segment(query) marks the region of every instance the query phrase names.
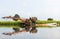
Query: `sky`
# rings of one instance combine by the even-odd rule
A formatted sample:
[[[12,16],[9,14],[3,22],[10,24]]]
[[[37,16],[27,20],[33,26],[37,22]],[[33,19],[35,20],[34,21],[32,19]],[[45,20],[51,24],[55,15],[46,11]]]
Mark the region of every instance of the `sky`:
[[[19,14],[21,17],[26,18],[32,17],[36,17],[41,20],[46,20],[48,18],[52,18],[56,20],[60,20],[60,0],[0,0],[0,18],[4,16],[14,16],[15,14]]]

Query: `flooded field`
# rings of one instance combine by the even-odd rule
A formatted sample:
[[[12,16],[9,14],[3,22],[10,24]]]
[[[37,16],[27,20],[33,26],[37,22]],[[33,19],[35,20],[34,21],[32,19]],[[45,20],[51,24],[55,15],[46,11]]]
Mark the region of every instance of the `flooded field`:
[[[45,27],[47,28],[37,28],[38,30],[38,32],[33,34],[28,32],[23,32],[16,34],[15,34],[11,36],[7,35],[3,35],[2,33],[7,32],[13,32],[12,28],[0,28],[0,39],[60,39],[60,27],[49,28]]]

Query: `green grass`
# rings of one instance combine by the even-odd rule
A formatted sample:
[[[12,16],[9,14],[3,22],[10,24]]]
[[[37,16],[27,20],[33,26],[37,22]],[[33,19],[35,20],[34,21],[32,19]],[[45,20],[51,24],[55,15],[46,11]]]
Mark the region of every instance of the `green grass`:
[[[21,24],[18,24],[22,22],[23,21],[0,21],[0,27],[14,27],[12,26],[17,27]],[[52,20],[54,21],[47,20],[49,21],[43,20],[38,20],[37,19],[36,24],[43,24],[50,23],[54,23],[55,22],[59,24],[60,27],[60,21],[56,21]],[[42,27],[41,25],[40,27]],[[43,25],[43,27],[44,27],[44,26]],[[48,27],[48,26],[47,25],[47,27]]]
[[[19,28],[19,26],[1,26],[0,24],[0,28]]]
[[[53,23],[58,23],[60,27],[60,21],[58,21],[52,20],[54,21],[47,20],[49,21],[43,20],[37,20],[36,24],[42,24]]]
[[[53,21],[47,20],[49,21],[43,20],[37,20],[36,24],[37,23],[38,24],[42,24],[45,23],[43,24],[49,23],[60,22],[58,21]]]
[[[15,26],[13,25],[17,26],[20,25],[18,24],[22,22],[20,21],[0,21],[0,25],[4,25],[9,26],[7,25],[12,26],[10,25]]]
[[[18,26],[1,26],[0,24],[0,28],[21,28]],[[36,27],[39,28],[55,28],[52,26],[38,26],[40,27]]]

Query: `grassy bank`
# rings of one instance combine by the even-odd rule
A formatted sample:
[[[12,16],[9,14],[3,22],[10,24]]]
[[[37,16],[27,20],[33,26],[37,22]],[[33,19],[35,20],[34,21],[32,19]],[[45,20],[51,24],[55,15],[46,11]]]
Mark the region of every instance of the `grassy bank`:
[[[60,27],[60,21],[56,21],[44,20],[37,20],[36,24],[42,24],[53,23],[58,23]]]
[[[21,22],[22,21],[0,21],[0,26],[19,26]],[[60,27],[60,21],[50,21],[42,20],[38,20],[37,19],[36,24],[41,24],[52,23],[58,23]]]
[[[0,21],[0,27],[1,25],[4,26],[4,25],[7,26],[18,26],[20,22],[21,24],[21,21],[20,21]]]

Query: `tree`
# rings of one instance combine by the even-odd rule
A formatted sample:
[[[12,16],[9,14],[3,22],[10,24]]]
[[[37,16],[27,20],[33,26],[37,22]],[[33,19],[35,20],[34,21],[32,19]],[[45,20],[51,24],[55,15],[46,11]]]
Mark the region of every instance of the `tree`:
[[[15,16],[13,18],[14,22],[15,21],[19,20],[14,18],[19,18],[21,17],[17,14],[15,14]],[[13,28],[14,31],[17,32],[21,29],[18,28]]]
[[[14,20],[16,21],[19,20],[14,18],[20,18],[21,17],[17,14],[16,13],[13,19]]]
[[[50,21],[54,20],[52,18],[48,18],[47,20],[52,20]]]

